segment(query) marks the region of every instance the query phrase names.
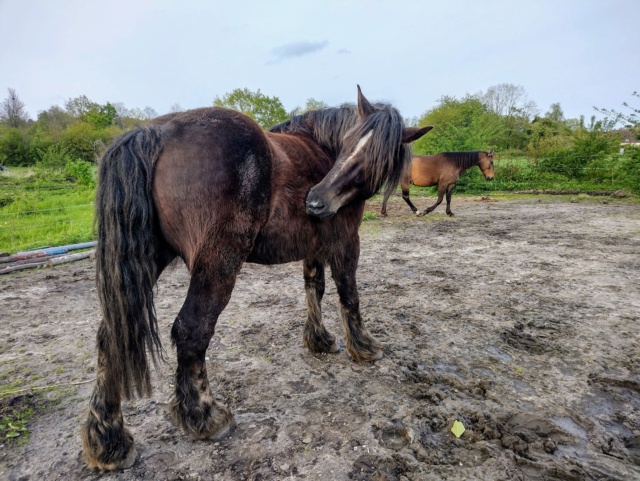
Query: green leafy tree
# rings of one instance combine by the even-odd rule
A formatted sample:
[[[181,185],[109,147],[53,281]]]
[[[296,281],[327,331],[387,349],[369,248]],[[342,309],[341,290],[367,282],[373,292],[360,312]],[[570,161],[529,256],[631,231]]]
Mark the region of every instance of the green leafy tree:
[[[54,142],[60,141],[61,135],[65,128],[73,122],[73,118],[67,112],[57,105],[53,105],[48,110],[40,112],[40,113],[35,124],[36,128],[50,137]]]
[[[93,125],[86,122],[78,122],[66,128],[62,135],[62,143],[68,151],[72,158],[83,160],[89,162],[94,162],[96,155],[96,148],[95,144],[96,138],[96,130]]]
[[[528,131],[528,140],[526,148],[527,153],[536,158],[553,154],[559,151],[569,149],[573,144],[574,134],[566,123],[548,116],[541,118],[536,117],[529,126]]]
[[[242,89],[236,89],[220,97],[215,98],[213,104],[217,106],[230,108],[246,114],[255,120],[261,127],[265,129],[284,121],[290,118],[278,97],[270,97],[265,95],[258,90],[253,92],[246,88]]]
[[[295,109],[300,111],[298,113],[303,113],[308,112],[314,110],[320,110],[325,109],[329,107],[329,105],[323,101],[312,98],[308,98],[305,105],[302,109]]]
[[[500,116],[490,111],[478,98],[468,95],[464,98],[459,100],[454,97],[445,96],[440,99],[436,107],[426,112],[418,121],[418,125],[432,125],[436,126],[431,132],[414,143],[414,151],[418,153],[429,154],[445,151],[483,150],[493,147],[503,133],[503,126]]]
[[[117,110],[112,104],[108,103],[102,106],[96,104],[94,107],[81,116],[81,120],[89,123],[93,125],[98,129],[109,127],[115,123],[117,116]]]
[[[25,130],[14,127],[0,129],[0,163],[11,166],[28,166],[33,164],[36,160],[32,156],[31,140],[28,134]]]
[[[560,122],[564,121],[564,114],[562,109],[560,103],[552,103],[549,111],[545,113],[545,117],[551,119],[555,121]]]
[[[92,111],[98,111],[100,106],[96,103],[92,101],[85,95],[81,95],[81,96],[67,100],[65,103],[65,108],[68,114],[72,117],[77,120],[82,120],[85,115]]]

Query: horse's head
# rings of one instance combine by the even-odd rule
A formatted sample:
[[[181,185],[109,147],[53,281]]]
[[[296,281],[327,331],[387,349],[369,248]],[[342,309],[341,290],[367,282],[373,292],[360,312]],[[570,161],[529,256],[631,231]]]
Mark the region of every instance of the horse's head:
[[[428,132],[433,127],[411,128],[404,127],[404,123],[398,111],[389,105],[373,105],[364,97],[358,85],[357,119],[352,127],[347,131],[342,140],[340,152],[334,165],[321,182],[313,187],[308,194],[306,201],[307,213],[322,218],[331,217],[342,207],[356,200],[364,200],[370,198],[385,184],[387,189],[395,190],[406,165],[410,159],[410,149],[406,148],[406,144],[413,142]]]
[[[478,164],[484,176],[487,181],[492,181],[494,178],[494,150],[492,150],[480,153],[480,158]]]

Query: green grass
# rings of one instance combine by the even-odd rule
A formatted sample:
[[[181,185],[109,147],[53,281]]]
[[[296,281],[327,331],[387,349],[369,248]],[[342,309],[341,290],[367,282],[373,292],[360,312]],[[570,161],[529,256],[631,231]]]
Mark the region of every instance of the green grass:
[[[14,253],[18,251],[44,246],[56,246],[92,240],[93,204],[95,193],[93,188],[79,186],[65,181],[54,175],[50,176],[34,173],[27,169],[14,168],[9,175],[5,174],[0,175],[0,248],[0,252]]]
[[[0,252],[12,253],[44,246],[56,246],[93,240],[94,188],[82,186],[69,182],[61,172],[13,167],[9,173],[0,173]],[[554,172],[544,171],[539,162],[519,155],[495,159],[495,178],[493,182],[486,182],[479,169],[475,167],[464,172],[458,181],[454,195],[482,195],[536,189],[596,191],[601,190],[628,190],[638,192],[636,177],[640,178],[635,160],[611,156],[588,164],[579,179],[557,166]],[[436,196],[436,187],[423,188],[411,186],[411,197]],[[377,213],[365,212],[364,221],[371,221],[379,218]]]

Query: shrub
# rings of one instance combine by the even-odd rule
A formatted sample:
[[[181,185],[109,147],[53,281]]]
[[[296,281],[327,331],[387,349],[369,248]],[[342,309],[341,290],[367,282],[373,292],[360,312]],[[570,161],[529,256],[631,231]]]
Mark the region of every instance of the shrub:
[[[69,148],[66,147],[59,144],[54,144],[45,149],[41,149],[39,152],[40,159],[36,164],[36,168],[43,169],[62,170],[68,162],[72,160]]]
[[[65,173],[67,177],[73,179],[75,183],[93,188],[96,184],[91,163],[81,160],[68,160],[65,166]]]

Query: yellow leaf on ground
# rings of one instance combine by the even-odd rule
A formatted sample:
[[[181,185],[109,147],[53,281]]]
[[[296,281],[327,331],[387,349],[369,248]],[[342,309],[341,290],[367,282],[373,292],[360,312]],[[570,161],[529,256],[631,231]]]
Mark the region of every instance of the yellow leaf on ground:
[[[452,433],[458,438],[465,432],[465,429],[464,424],[458,421],[454,421],[453,425],[451,429]]]

